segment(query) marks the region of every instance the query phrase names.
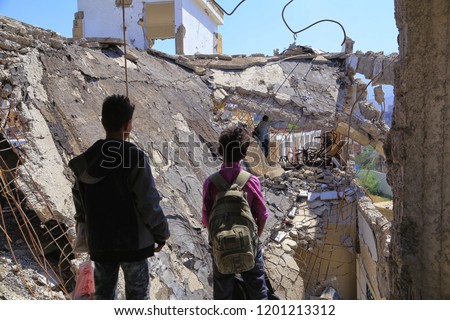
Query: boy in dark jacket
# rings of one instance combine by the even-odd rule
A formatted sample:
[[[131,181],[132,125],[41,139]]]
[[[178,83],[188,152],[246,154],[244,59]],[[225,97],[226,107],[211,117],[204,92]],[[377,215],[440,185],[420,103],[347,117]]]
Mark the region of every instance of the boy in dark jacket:
[[[146,155],[133,144],[126,141],[132,129],[132,119],[134,108],[127,97],[116,95],[105,98],[102,107],[102,124],[106,132],[106,139],[96,141],[87,151],[71,160],[68,165],[75,172],[76,180],[73,193],[76,210],[75,220],[85,225],[90,258],[95,262],[94,278],[96,290],[95,299],[115,299],[119,267],[123,270],[125,282],[126,299],[149,299],[149,274],[147,258],[162,249],[169,236],[168,222],[159,204],[160,199]]]

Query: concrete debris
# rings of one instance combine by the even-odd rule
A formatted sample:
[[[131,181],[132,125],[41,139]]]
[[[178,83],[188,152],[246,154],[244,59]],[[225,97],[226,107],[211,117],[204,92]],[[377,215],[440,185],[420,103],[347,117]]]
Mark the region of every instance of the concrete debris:
[[[17,114],[19,130],[3,126],[8,141],[13,144],[12,133],[19,132],[27,142],[21,145],[24,166],[17,168],[16,186],[26,195],[20,204],[34,217],[36,231],[40,231],[39,223],[54,225],[60,222],[68,234],[56,236],[65,241],[60,247],[69,249],[74,237],[74,211],[71,190],[73,178],[67,168],[68,160],[85,150],[104,135],[99,119],[101,102],[110,92],[123,93],[123,55],[120,42],[97,39],[96,43],[82,39],[70,41],[51,32],[20,23],[8,18],[0,17],[0,32],[8,47],[0,46],[0,84],[1,104]],[[160,299],[210,299],[212,295],[210,274],[211,264],[206,231],[200,227],[198,210],[201,206],[201,190],[204,179],[215,171],[219,162],[212,159],[209,148],[201,148],[201,141],[216,142],[218,135],[211,125],[210,89],[199,77],[177,65],[137,50],[132,50],[127,58],[140,63],[129,63],[130,97],[136,104],[132,142],[138,144],[149,154],[156,182],[162,197],[161,204],[169,219],[172,233],[178,235],[169,240],[164,252],[157,255],[158,259],[151,259],[152,285],[151,295]],[[53,281],[45,285],[35,270],[41,270],[24,243],[14,241],[12,250],[19,259],[19,266],[14,266],[9,262],[0,262],[0,299],[38,299],[69,298],[60,288],[73,289],[73,282],[55,286]],[[0,231],[0,256],[10,257],[9,248],[3,248],[7,242],[4,233]],[[18,165],[11,148],[2,148],[2,156],[5,160],[7,151],[13,165]],[[30,292],[22,281],[21,276],[37,290]],[[12,239],[22,239],[21,233],[11,234]],[[70,262],[74,270],[81,257]],[[50,260],[57,271],[60,266],[57,261]],[[187,258],[190,262],[185,265],[178,263]],[[69,279],[73,273],[67,268],[69,274],[63,279]],[[96,49],[100,43],[103,50]],[[206,165],[204,159],[210,159]]]
[[[202,54],[198,53],[193,56],[197,59],[212,59],[219,60],[232,61],[233,59],[233,57],[229,55],[223,54]]]
[[[322,55],[319,55],[313,59],[313,62],[317,64],[326,64],[330,62],[331,61],[327,59],[327,58]]]
[[[339,122],[337,126],[337,132],[344,135],[348,136],[353,140],[360,144],[360,145],[365,146],[369,145],[371,141],[369,135],[365,132],[363,132],[356,130],[352,127],[349,128],[348,123],[343,122]]]
[[[294,250],[297,248],[297,242],[291,239],[285,239],[282,243],[282,245],[285,245],[289,247]]]
[[[0,300],[20,300],[24,299],[29,300],[65,300],[66,298],[64,294],[54,281],[38,273],[39,267],[37,263],[30,258],[31,254],[26,250],[17,250],[15,253],[15,258],[22,265],[17,265],[12,262],[12,258],[9,252],[1,252],[2,256],[0,259]],[[26,287],[23,282],[25,278]]]
[[[298,208],[297,207],[293,207],[289,212],[287,215],[289,219],[290,218],[291,219],[295,217],[296,213]]]
[[[327,241],[335,241],[330,240],[328,224],[347,223],[355,217],[351,205],[356,199],[355,194],[357,189],[345,172],[337,168],[330,169],[326,168],[303,167],[295,170],[287,170],[283,174],[272,179],[265,179],[262,184],[264,189],[269,210],[276,219],[267,252],[274,256],[280,257],[287,267],[298,270],[303,275],[307,267],[302,265],[296,258],[300,253],[314,256],[326,246]],[[345,232],[342,237],[336,240],[336,245],[345,249],[348,254],[353,254],[353,239]],[[283,288],[286,284],[287,279],[279,277],[280,269],[273,270],[269,267],[268,275],[273,282],[281,281]],[[302,296],[312,294],[312,288],[303,286]],[[292,206],[283,205],[283,201],[287,198],[292,202]],[[347,209],[341,212],[339,208],[342,202]],[[321,299],[327,299],[331,297],[326,295]],[[275,262],[280,264],[280,259]]]
[[[324,192],[320,193],[320,198],[322,201],[327,200],[339,199],[343,197],[344,193],[343,192],[333,191],[326,191],[328,192]]]
[[[381,105],[385,102],[385,95],[383,90],[382,85],[380,85],[375,87],[374,88],[374,94],[376,102]]]
[[[359,102],[358,105],[360,112],[364,117],[366,119],[370,121],[374,120],[378,120],[380,116],[380,112],[372,103],[368,102]]]
[[[283,241],[287,234],[286,233],[286,232],[281,231],[277,231],[273,233],[272,232],[271,239],[273,240],[277,242],[277,243],[281,243],[281,241]]]
[[[134,62],[138,61],[139,60],[139,56],[131,51],[127,51],[126,58],[131,61]]]
[[[320,193],[318,192],[308,192],[307,196],[307,200],[312,202],[313,201],[319,199],[320,199]]]
[[[341,299],[338,292],[334,288],[330,287],[326,287],[320,295],[321,296],[313,296],[312,295],[311,300],[339,300]]]
[[[149,261],[152,274],[151,298],[156,299],[212,299],[211,262],[206,231],[200,224],[201,192],[203,180],[217,169],[220,162],[212,145],[217,142],[218,133],[226,124],[237,123],[236,116],[242,110],[248,113],[267,113],[269,117],[293,124],[337,129],[345,135],[349,114],[335,107],[341,105],[342,89],[354,83],[350,73],[343,72],[347,53],[325,54],[309,47],[293,46],[278,56],[170,55],[150,49],[145,51],[133,50],[126,53],[129,63],[130,96],[136,103],[132,140],[149,154],[154,174],[173,236],[164,250]],[[122,77],[124,63],[121,39],[66,39],[51,31],[33,27],[5,17],[0,17],[0,64],[1,104],[17,115],[17,127],[24,136],[18,139],[24,163],[17,171],[17,188],[25,195],[23,205],[29,212],[37,215],[41,223],[59,223],[64,227],[67,249],[74,239],[74,209],[70,191],[73,179],[67,169],[68,160],[79,154],[104,135],[99,119],[102,98],[113,92],[124,92]],[[347,204],[355,201],[353,186],[347,174],[339,169],[305,167],[287,170],[265,159],[257,143],[252,143],[244,163],[251,172],[261,177],[264,196],[270,213],[262,239],[265,246],[267,269],[278,295],[285,299],[302,299],[306,293],[301,273],[306,272],[305,262],[299,259],[299,253],[312,255],[317,246],[325,247],[329,216],[340,217],[338,210],[334,210],[341,201]],[[5,236],[0,231],[0,299],[67,299],[59,283],[43,277],[38,265],[31,259],[25,243],[15,242],[13,249],[19,264],[13,264]],[[375,118],[370,107],[360,111],[363,119],[352,118],[350,137],[364,145],[382,143],[386,127]],[[379,67],[378,59],[364,69],[368,74]],[[71,262],[74,270],[82,257],[77,257]],[[363,68],[357,57],[355,69]],[[21,276],[33,293],[25,289]],[[13,144],[12,136],[6,135],[7,142]],[[222,119],[220,123],[211,123],[211,119]]]
[[[8,99],[12,92],[12,88],[11,84],[7,83],[1,87],[1,97],[4,99]]]
[[[300,271],[299,267],[293,257],[289,255],[283,255],[282,257],[285,262],[287,267],[291,269],[296,271]]]
[[[398,55],[393,53],[386,57],[382,52],[378,53],[370,52],[365,53],[359,52],[354,53],[351,57],[356,63],[348,61],[347,63],[352,65],[356,73],[360,73],[364,75],[366,79],[374,79],[373,85],[382,84],[387,84],[394,85],[394,63],[397,59]]]

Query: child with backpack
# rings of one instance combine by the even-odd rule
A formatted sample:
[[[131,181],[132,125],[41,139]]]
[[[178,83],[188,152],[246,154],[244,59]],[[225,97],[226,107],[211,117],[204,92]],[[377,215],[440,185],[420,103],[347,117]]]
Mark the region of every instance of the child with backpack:
[[[215,300],[233,299],[233,293],[236,284],[235,275],[240,274],[245,284],[249,299],[256,300],[268,300],[268,290],[265,278],[265,270],[262,253],[262,246],[259,238],[263,231],[268,215],[263,196],[259,179],[243,170],[240,165],[240,161],[245,158],[250,142],[250,137],[243,128],[235,126],[224,130],[219,137],[219,153],[223,158],[223,163],[219,171],[206,179],[203,185],[203,195],[202,224],[208,228],[209,238],[212,248],[213,270],[213,296]]]

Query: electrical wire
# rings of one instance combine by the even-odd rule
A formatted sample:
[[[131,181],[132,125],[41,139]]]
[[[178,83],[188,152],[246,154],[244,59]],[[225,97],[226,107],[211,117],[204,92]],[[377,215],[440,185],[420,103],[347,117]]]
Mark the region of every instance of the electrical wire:
[[[230,12],[232,13],[229,13],[221,6],[214,0],[209,0],[212,2],[218,7],[221,11],[229,16],[230,16],[237,10],[240,5],[246,1],[247,0],[243,0]]]
[[[127,98],[128,96],[128,83],[127,56],[126,34],[126,26],[125,7],[125,2],[126,1],[122,0],[122,11],[123,31],[123,36],[124,54],[124,58],[125,76],[126,96]]]
[[[282,13],[282,17],[283,21],[288,29],[293,33],[294,37],[295,39],[297,35],[297,34],[302,32],[317,24],[324,22],[330,22],[338,24],[341,28],[343,32],[344,36],[343,40],[341,44],[342,46],[347,38],[345,29],[342,24],[335,20],[329,19],[324,19],[317,21],[310,25],[298,31],[293,31],[293,30],[289,25],[286,20],[284,15],[286,8],[295,0],[290,0],[283,8]]]

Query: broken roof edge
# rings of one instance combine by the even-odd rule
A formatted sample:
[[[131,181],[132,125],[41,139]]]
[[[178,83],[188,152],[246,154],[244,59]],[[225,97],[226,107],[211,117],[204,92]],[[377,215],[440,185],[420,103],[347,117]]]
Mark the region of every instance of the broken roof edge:
[[[334,60],[344,61],[348,56],[348,54],[342,53],[325,53],[320,55],[313,53],[307,53],[291,56],[275,55],[277,56],[262,56],[258,54],[248,56],[244,55],[209,54],[181,55],[174,55],[153,49],[146,49],[147,53],[153,56],[169,60],[188,68],[200,75],[204,75],[208,69],[225,70],[232,70],[241,71],[256,66],[264,66],[270,64],[280,63],[284,61],[290,61],[313,60],[322,57],[331,62]]]
[[[224,23],[224,14],[220,8],[212,1],[204,0],[196,0],[196,1],[199,5],[201,7],[205,10],[206,13],[210,12],[212,16],[211,18],[212,18],[217,25],[223,25]]]

